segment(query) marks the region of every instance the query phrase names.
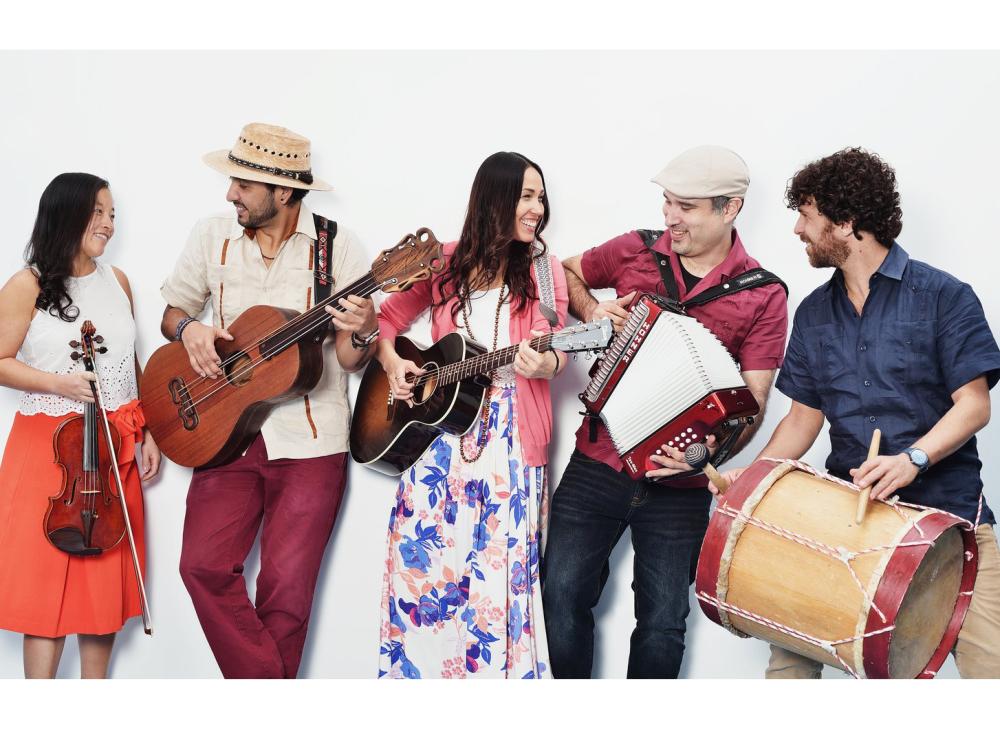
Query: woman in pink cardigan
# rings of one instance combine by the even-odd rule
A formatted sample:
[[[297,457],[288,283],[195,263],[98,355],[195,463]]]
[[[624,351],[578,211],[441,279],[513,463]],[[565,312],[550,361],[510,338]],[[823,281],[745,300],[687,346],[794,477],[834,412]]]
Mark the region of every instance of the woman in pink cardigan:
[[[423,371],[397,354],[392,343],[427,308],[431,308],[433,340],[457,330],[491,350],[521,342],[515,363],[494,371],[482,420],[461,438],[443,434],[401,478],[390,517],[381,613],[379,677],[550,677],[538,572],[541,534],[547,505],[546,464],[553,425],[549,381],[564,368],[565,354],[553,351],[539,353],[529,348],[524,340],[563,327],[567,310],[566,282],[560,262],[547,254],[540,236],[550,213],[540,167],[518,153],[499,152],[484,160],[475,178],[460,239],[444,246],[447,268],[436,277],[386,299],[379,312],[380,332],[377,356],[388,375],[397,399],[410,399],[412,389],[404,376]],[[549,297],[559,323],[551,326],[541,308]]]

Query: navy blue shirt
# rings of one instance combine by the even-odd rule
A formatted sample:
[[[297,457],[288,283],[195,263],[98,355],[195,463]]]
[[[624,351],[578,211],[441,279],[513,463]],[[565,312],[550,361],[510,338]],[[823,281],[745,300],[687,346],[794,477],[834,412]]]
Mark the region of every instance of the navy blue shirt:
[[[830,424],[831,453],[825,465],[829,473],[850,481],[849,470],[864,463],[875,427],[882,431],[881,455],[899,454],[927,433],[953,405],[951,393],[984,374],[991,389],[1000,378],[1000,351],[972,287],[922,262],[912,260],[896,242],[871,280],[869,294],[860,317],[847,296],[841,271],[835,271],[830,281],[812,292],[797,309],[783,365],[775,386],[788,397],[822,412]],[[904,501],[938,508],[975,521],[982,484],[975,436],[898,493]],[[980,523],[995,523],[994,515],[984,501]]]

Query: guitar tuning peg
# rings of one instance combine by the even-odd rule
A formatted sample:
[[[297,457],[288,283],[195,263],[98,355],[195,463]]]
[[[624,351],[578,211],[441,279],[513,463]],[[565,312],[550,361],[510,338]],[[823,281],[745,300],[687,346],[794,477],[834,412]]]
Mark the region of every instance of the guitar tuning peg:
[[[82,358],[83,355],[79,352],[72,352],[70,356],[72,360],[76,361]]]
[[[100,347],[96,350],[97,352],[102,354],[107,353],[108,350],[107,347]]]
[[[96,335],[93,340],[97,343],[101,345],[104,341],[103,336],[99,335]]]
[[[75,340],[70,340],[69,345],[73,348],[79,348],[81,345],[79,341]]]

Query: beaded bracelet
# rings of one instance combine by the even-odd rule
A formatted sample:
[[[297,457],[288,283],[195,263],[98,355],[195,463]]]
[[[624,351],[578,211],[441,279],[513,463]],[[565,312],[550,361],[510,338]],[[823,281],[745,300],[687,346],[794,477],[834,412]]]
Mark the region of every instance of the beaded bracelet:
[[[189,317],[184,317],[178,323],[175,330],[175,334],[174,341],[181,341],[182,334],[184,330],[190,323],[195,322],[195,318]]]

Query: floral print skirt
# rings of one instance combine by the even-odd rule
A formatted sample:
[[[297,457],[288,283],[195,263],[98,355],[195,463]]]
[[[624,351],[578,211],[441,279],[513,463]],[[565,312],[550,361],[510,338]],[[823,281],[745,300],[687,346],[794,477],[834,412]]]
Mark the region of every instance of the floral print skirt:
[[[476,456],[483,422],[479,421],[463,438],[441,434],[418,462],[401,477],[390,517],[381,609],[379,678],[461,678],[472,677],[527,678],[550,677],[539,578],[540,542],[546,507],[545,466],[524,466],[519,439],[514,385],[491,387],[486,445],[477,461],[466,463],[459,452],[459,440],[464,440],[466,456]]]

